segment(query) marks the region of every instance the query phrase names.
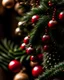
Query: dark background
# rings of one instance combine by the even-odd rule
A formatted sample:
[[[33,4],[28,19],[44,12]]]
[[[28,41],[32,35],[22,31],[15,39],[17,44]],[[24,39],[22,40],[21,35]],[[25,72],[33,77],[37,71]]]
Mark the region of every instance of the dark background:
[[[0,40],[6,38],[10,40],[15,42],[17,44],[20,42],[21,38],[15,35],[15,30],[17,26],[18,21],[16,19],[17,14],[16,13],[14,10],[14,8],[8,9],[6,9],[6,8],[2,6],[1,1],[1,0],[0,1]],[[12,80],[12,76],[11,73],[7,72],[0,68],[0,80]]]
[[[15,34],[15,30],[17,26],[18,20],[15,18],[18,16],[14,9],[14,7],[10,9],[6,9],[6,8],[2,6],[1,1],[1,0],[0,1],[0,39],[5,38],[9,39],[15,42],[15,43],[19,43],[19,42],[21,38]]]

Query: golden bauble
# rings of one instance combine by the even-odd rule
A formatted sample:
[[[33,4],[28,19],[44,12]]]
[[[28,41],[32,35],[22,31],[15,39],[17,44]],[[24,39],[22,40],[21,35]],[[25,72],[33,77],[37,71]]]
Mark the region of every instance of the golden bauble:
[[[30,61],[30,66],[33,67],[39,64],[37,63],[39,62],[36,62]]]
[[[22,4],[21,4],[18,2],[16,3],[14,8],[16,12],[20,15],[23,15],[24,11],[24,10],[23,6],[21,9]]]
[[[17,23],[19,24],[18,25],[19,27],[24,25],[25,23],[25,21],[21,21]]]
[[[20,28],[18,26],[15,30],[15,34],[17,35],[21,35],[22,32]]]
[[[15,75],[13,80],[29,80],[29,78],[27,74],[23,72],[20,72]]]
[[[13,7],[15,2],[14,0],[2,0],[2,4],[4,7],[9,9]]]
[[[18,14],[22,16],[24,12],[24,9],[23,8],[19,8],[17,12]]]
[[[20,5],[20,4],[21,3],[17,2],[14,7],[15,11],[17,11],[19,9]]]
[[[18,10],[23,4],[23,2],[17,2],[14,7],[15,11],[19,11]]]

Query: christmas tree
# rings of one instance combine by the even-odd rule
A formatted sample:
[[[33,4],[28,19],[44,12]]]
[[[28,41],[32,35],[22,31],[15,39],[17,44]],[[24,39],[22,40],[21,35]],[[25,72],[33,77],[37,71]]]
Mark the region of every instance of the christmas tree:
[[[23,34],[22,38],[21,43],[20,45],[15,45],[14,42],[9,41],[6,39],[2,40],[0,46],[0,67],[1,67],[5,70],[12,72],[14,75],[13,80],[63,80],[64,72],[64,40],[64,27],[63,29],[64,23],[64,0],[39,0],[33,0],[29,1],[30,0],[21,2],[20,7],[18,9],[22,10],[22,15],[17,18],[19,21],[18,26],[15,31],[15,33],[18,33],[21,37],[21,34]],[[30,6],[29,8],[28,10],[28,6]],[[17,8],[18,7],[14,8],[17,9]]]

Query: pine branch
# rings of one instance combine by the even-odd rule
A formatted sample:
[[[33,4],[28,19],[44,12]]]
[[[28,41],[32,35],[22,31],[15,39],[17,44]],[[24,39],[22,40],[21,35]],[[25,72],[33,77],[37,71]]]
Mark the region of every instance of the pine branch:
[[[3,40],[1,40],[0,49],[0,64],[1,62],[0,67],[1,67],[5,69],[6,69],[7,66],[9,62],[13,59],[15,59],[15,58],[14,54],[11,53],[14,53],[14,50],[13,52],[14,48],[18,48],[14,46],[14,42],[13,44],[10,43],[12,43],[9,39],[9,41],[6,39]]]
[[[0,51],[0,55],[7,60],[8,59],[9,61],[10,57],[4,53]]]
[[[8,71],[8,70],[7,66],[6,66],[0,62],[0,67],[7,71]]]
[[[21,55],[20,62],[22,62],[25,58],[26,60],[27,55],[23,55],[22,57]]]
[[[26,58],[26,60],[29,60],[30,59],[30,55],[29,54]]]
[[[2,44],[4,47],[5,48],[8,50],[9,50],[9,48],[7,44],[7,39],[3,39],[5,40],[1,40]]]
[[[45,80],[48,78],[58,74],[59,73],[63,70],[64,70],[64,62],[62,62],[57,65],[54,66],[56,67],[49,69],[51,70],[47,70],[40,76],[39,77],[40,80],[42,79]]]
[[[4,53],[8,54],[9,52],[13,52],[14,46],[13,45],[15,44],[10,41],[7,41],[7,39],[3,39],[2,41],[1,39],[0,51],[1,49]]]
[[[24,60],[28,60],[29,58],[25,51],[26,50],[23,50],[19,47],[17,45],[13,45],[15,44],[9,40],[9,41],[5,39],[1,41],[3,42],[0,44],[0,51],[1,49],[0,54],[0,64],[1,62],[0,67],[1,67],[6,70],[6,67],[8,70],[7,66],[11,60],[17,59],[18,60],[21,62]],[[3,62],[4,62],[4,63],[3,64]]]
[[[47,16],[42,16],[42,19],[41,17],[36,25],[36,27],[35,27],[30,35],[31,36],[30,41],[31,44],[33,45],[33,44],[37,44],[38,39],[39,40],[41,35],[44,31],[42,30],[45,30],[45,25],[46,27],[49,20],[49,17]],[[35,43],[35,42],[36,42],[36,43]]]
[[[18,56],[16,57],[21,56],[25,54],[25,51],[18,51],[14,52],[14,54],[15,57]]]
[[[8,60],[7,60],[1,56],[0,55],[0,60],[3,64],[4,61],[4,63],[8,63],[10,61]]]
[[[34,14],[41,14],[47,11],[48,9],[48,8],[44,3],[37,8],[32,8],[30,12],[29,12],[21,18],[21,21],[27,21],[25,22],[29,21]]]

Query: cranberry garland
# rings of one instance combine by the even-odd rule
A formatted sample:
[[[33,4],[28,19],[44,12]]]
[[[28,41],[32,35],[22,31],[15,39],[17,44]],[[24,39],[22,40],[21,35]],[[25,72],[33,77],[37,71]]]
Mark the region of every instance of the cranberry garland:
[[[23,41],[26,45],[27,44],[29,43],[29,38],[31,37],[27,36],[26,36]]]
[[[63,54],[60,55],[60,48],[59,48],[59,45],[55,42],[56,40],[54,38],[52,34],[52,31],[57,30],[59,25],[61,25],[61,22],[62,22],[62,25],[64,21],[63,21],[64,20],[64,11],[62,11],[60,13],[58,12],[58,14],[55,13],[57,12],[56,6],[53,5],[54,3],[52,3],[52,0],[49,1],[48,3],[50,7],[52,7],[53,10],[52,19],[48,22],[48,28],[50,32],[49,33],[50,33],[50,37],[51,37],[51,45],[50,46],[51,48],[50,49],[51,51],[50,52],[47,52],[47,48],[49,48],[47,47],[48,45],[47,46],[45,45],[45,46],[43,46],[44,52],[47,52],[47,62],[46,62],[49,66],[45,68],[48,68],[51,67],[52,68],[55,65],[59,63],[59,61],[61,62],[61,61],[63,61],[63,59],[61,59]],[[51,62],[53,62],[51,63]],[[52,63],[54,63],[52,64]],[[49,13],[48,13],[49,14]],[[49,50],[48,50],[49,51]]]
[[[24,44],[23,42],[20,47],[23,51],[24,50],[26,46],[25,42]]]
[[[52,18],[53,19],[48,22],[48,27],[51,28],[55,28],[57,25],[57,21],[55,20],[56,12],[56,8],[54,8]]]
[[[39,19],[39,15],[34,15],[33,17],[32,15],[31,21],[32,23],[36,23]]]
[[[51,68],[59,62],[60,57],[56,49],[56,42],[54,40],[52,41],[51,37],[48,31],[53,30],[55,30],[57,26],[58,22],[58,20],[57,22],[55,15],[56,17],[56,7],[52,6],[55,4],[51,2],[53,1],[52,0],[48,1],[49,8],[50,7],[54,8],[53,9],[52,19],[47,23],[47,27],[45,27],[45,32],[42,36],[41,39],[43,46],[42,44],[42,48],[40,52],[40,53],[37,54],[37,56],[33,54],[36,53],[37,53],[37,48],[35,51],[34,47],[33,47],[30,45],[29,44],[30,36],[26,36],[23,40],[23,42],[20,46],[20,49],[25,50],[25,51],[26,54],[24,54],[30,57],[29,61],[30,59],[29,63],[30,62],[29,64],[31,68],[31,73],[34,78],[38,77],[40,75],[44,72],[44,68],[47,69],[45,68],[50,68],[51,66]],[[21,63],[16,60],[12,60],[9,64],[8,67],[11,71],[15,72],[19,72],[21,68]],[[33,15],[31,19],[32,24],[33,23],[37,23],[37,21],[38,21],[40,16],[36,14],[37,15]],[[63,20],[64,18],[64,11],[63,11],[61,12],[60,12],[58,16],[60,16],[58,18],[59,20]],[[44,59],[45,56],[43,55],[47,55],[46,56],[45,60],[46,58],[46,62],[44,62],[48,65],[44,66],[46,65],[41,65],[41,61],[42,62],[44,63],[43,57]]]
[[[45,34],[42,35],[42,39],[43,47],[42,45],[43,49],[42,47],[43,50],[47,56],[46,64],[47,64],[49,65],[47,66],[48,65],[44,66],[43,65],[41,69],[41,66],[39,62],[41,59],[43,62],[44,63],[43,59],[44,55],[43,53],[39,53],[38,56],[34,56],[33,53],[34,48],[30,46],[28,47],[25,46],[28,44],[29,44],[30,37],[26,36],[28,37],[25,37],[23,43],[24,41],[23,45],[24,44],[21,48],[25,49],[27,54],[27,55],[31,55],[30,58],[30,65],[32,68],[32,74],[34,77],[38,77],[39,76],[41,72],[42,71],[43,73],[44,71],[44,67],[46,68],[50,68],[51,66],[51,68],[59,62],[59,60],[60,56],[59,56],[57,51],[56,48],[56,44],[54,40],[52,42],[51,37],[48,33],[49,33],[48,30],[46,32],[46,28],[45,30]],[[52,29],[55,30],[57,26],[58,22],[56,19],[56,7],[54,7],[53,6],[54,2],[53,4],[50,0],[48,4],[50,4],[48,5],[53,7],[53,11],[52,18],[48,23],[47,28],[48,29]],[[32,15],[31,22],[33,23],[37,23],[37,22],[39,19],[39,15],[34,15],[33,17]],[[62,17],[64,16],[63,12],[61,13],[59,13],[59,18],[58,19],[64,18]],[[34,69],[36,67],[36,70]],[[38,67],[35,66],[40,66]],[[42,69],[43,67],[43,71],[42,70]]]

